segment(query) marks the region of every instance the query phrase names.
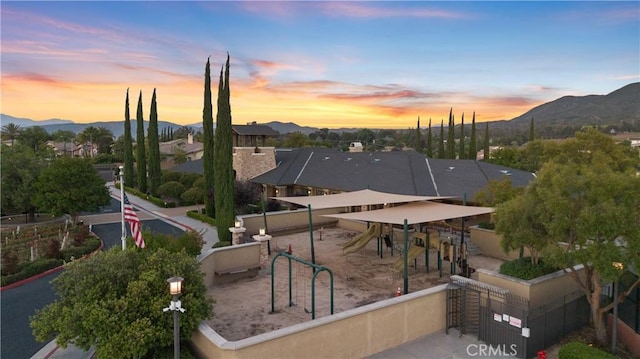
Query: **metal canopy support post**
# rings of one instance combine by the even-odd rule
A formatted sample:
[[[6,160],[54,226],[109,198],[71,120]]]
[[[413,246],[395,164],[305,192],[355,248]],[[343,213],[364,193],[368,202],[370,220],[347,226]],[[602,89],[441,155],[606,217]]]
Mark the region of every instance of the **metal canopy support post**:
[[[430,243],[430,234],[428,230],[428,228],[426,234],[425,253],[425,259],[426,273],[429,273],[429,265]]]
[[[461,222],[462,229],[461,233],[460,246],[459,251],[460,249],[461,261],[461,270],[466,271],[467,266],[466,262],[467,260],[466,255],[466,251],[467,247],[465,241],[465,217],[462,217]],[[466,206],[466,191],[463,196],[463,206]],[[464,249],[464,254],[463,252]]]
[[[308,206],[309,226],[310,239],[311,251],[311,259],[313,264],[315,265],[315,256],[314,245],[313,232],[312,213],[312,209],[310,203]],[[315,269],[315,266],[313,270],[315,274],[316,267]]]
[[[267,221],[266,208],[266,203],[264,199],[265,198],[262,198],[262,202],[263,218],[264,227],[265,229],[265,233],[269,233]],[[271,241],[267,241],[267,247],[268,255],[271,255],[271,251],[270,244]]]

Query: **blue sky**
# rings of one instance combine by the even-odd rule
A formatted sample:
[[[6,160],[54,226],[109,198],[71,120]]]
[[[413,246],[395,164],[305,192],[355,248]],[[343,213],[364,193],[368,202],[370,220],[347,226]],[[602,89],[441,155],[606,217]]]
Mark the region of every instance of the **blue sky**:
[[[414,128],[419,116],[423,127],[431,119],[437,124],[453,109],[457,121],[464,112],[468,120],[475,110],[477,122],[511,119],[540,104],[568,95],[606,94],[632,82],[640,81],[640,2],[561,2],[549,1],[527,2],[343,1],[233,2],[211,1],[187,2],[152,1],[102,2],[23,2],[1,1],[2,114],[39,120],[59,118],[82,122],[123,120],[125,94],[129,87],[133,115],[140,90],[143,96],[144,117],[148,119],[149,100],[154,87],[158,93],[159,119],[186,125],[202,121],[204,64],[211,57],[214,104],[220,68],[229,52],[231,60],[230,82],[233,123],[282,121],[317,127]]]

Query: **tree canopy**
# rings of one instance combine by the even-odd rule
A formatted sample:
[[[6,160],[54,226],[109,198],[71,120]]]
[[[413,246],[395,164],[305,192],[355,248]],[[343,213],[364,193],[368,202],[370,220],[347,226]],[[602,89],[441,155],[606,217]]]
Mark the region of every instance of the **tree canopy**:
[[[47,168],[43,169],[37,181],[34,185],[35,191],[33,202],[40,210],[48,212],[55,216],[70,214],[75,222],[80,212],[85,211],[96,210],[99,206],[109,204],[111,197],[103,179],[97,173],[89,159],[65,157],[56,158]]]
[[[2,145],[2,151],[0,171],[2,173],[1,180],[1,196],[2,210],[21,213],[28,212],[33,215],[35,209],[32,203],[32,199],[35,189],[35,184],[44,166],[44,161],[35,154],[31,148],[21,144],[17,143],[11,146]]]
[[[162,311],[170,304],[171,297],[168,291],[167,279],[174,276],[184,277],[183,293],[180,298],[185,312],[180,314],[180,338],[189,338],[200,322],[212,316],[212,300],[207,298],[203,277],[196,259],[184,251],[173,253],[161,248],[156,250],[130,248],[126,250],[114,249],[100,253],[88,259],[72,262],[52,283],[60,298],[38,311],[30,318],[34,335],[38,341],[50,340],[56,334],[56,342],[64,348],[71,343],[85,350],[95,345],[97,355],[102,358],[139,358],[155,352],[160,348],[171,347],[173,342],[173,316]]]
[[[592,318],[598,341],[603,345],[607,340],[604,315],[614,304],[602,305],[602,284],[619,278],[623,273],[614,267],[613,263],[621,263],[626,268],[640,266],[640,178],[637,174],[639,157],[618,144],[607,136],[592,129],[576,134],[576,138],[561,144],[558,153],[542,166],[535,179],[526,189],[523,195],[505,203],[496,213],[496,228],[504,234],[505,241],[504,246],[513,248],[522,245],[536,246],[545,258],[545,263],[561,268],[565,268],[584,291],[591,307]],[[576,269],[577,264],[584,266],[584,276],[579,276]],[[640,281],[638,279],[619,299],[628,294]]]

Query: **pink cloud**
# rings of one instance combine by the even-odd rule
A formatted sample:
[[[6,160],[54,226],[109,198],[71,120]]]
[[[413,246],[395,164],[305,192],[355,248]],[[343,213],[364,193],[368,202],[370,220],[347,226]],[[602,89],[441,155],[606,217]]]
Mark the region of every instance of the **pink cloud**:
[[[2,75],[4,80],[17,81],[33,82],[42,84],[47,85],[51,85],[59,87],[66,87],[63,82],[57,80],[51,77],[46,76],[41,74],[30,72],[25,72],[27,73],[22,73],[6,75]]]
[[[421,18],[447,18],[451,19],[468,18],[469,14],[444,10],[433,7],[408,7],[394,6],[384,7],[374,3],[358,2],[344,2],[338,1],[316,2],[242,2],[243,9],[250,12],[259,13],[269,13],[269,15],[283,19],[292,18],[304,12],[309,13],[321,12],[325,15],[337,17],[368,18],[414,17]]]
[[[55,28],[60,29],[80,35],[85,35],[98,36],[118,40],[123,40],[126,38],[119,33],[102,29],[80,25],[73,23],[61,21],[50,17],[38,15],[33,13],[21,12],[10,9],[2,9],[2,17],[10,17],[18,21],[40,27],[42,24]]]
[[[326,15],[330,15],[346,17],[371,18],[409,17],[426,18],[445,18],[456,19],[469,17],[469,15],[457,12],[453,12],[434,8],[410,7],[411,8],[399,7],[388,7],[372,6],[366,3],[350,2],[323,2],[321,4]]]

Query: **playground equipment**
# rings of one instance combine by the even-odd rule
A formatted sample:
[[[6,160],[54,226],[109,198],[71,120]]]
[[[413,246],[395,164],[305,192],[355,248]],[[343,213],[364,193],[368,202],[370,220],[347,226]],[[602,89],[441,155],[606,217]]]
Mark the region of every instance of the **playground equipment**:
[[[380,223],[373,223],[366,231],[361,233],[350,240],[343,244],[343,254],[349,254],[357,252],[366,246],[366,245],[371,239],[379,237],[381,232],[381,227]]]
[[[414,245],[408,250],[407,257],[407,261],[415,260],[413,265],[417,267],[417,258],[421,255],[425,253],[425,247]],[[392,270],[397,272],[402,270],[404,265],[404,258],[400,256],[391,266]]]
[[[280,252],[272,259],[271,268],[271,313],[275,312],[275,288],[274,284],[275,268],[274,264],[278,258],[283,256],[288,259],[288,276],[289,298],[289,307],[296,305],[294,304],[292,296],[292,260],[308,266],[312,268],[314,272],[311,281],[311,308],[312,319],[315,319],[315,281],[318,274],[323,271],[328,271],[330,278],[330,313],[334,315],[334,292],[333,275],[330,269],[325,267],[308,262],[303,259],[294,256],[286,252]]]

